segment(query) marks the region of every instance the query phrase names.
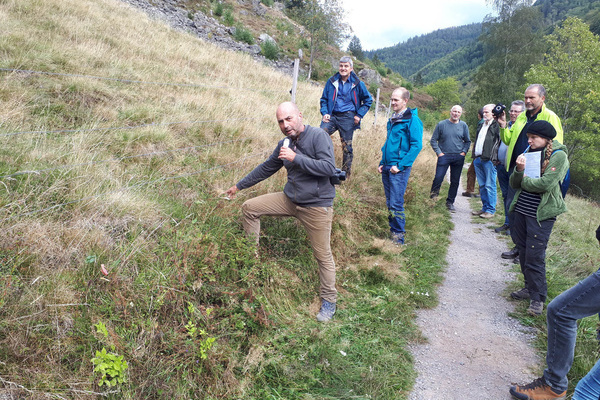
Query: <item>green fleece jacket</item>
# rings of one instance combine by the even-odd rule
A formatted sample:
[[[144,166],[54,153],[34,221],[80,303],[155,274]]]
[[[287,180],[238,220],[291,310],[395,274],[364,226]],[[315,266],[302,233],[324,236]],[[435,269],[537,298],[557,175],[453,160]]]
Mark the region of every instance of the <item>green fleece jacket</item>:
[[[519,172],[515,169],[510,177],[509,182],[512,188],[516,189],[516,193],[513,201],[510,206],[510,212],[514,211],[515,206],[522,190],[532,193],[537,193],[541,195],[541,201],[537,210],[537,220],[538,222],[555,217],[566,211],[566,204],[563,198],[560,185],[566,174],[569,168],[569,164],[566,147],[556,140],[552,142],[553,152],[550,158],[549,163],[545,171],[540,178],[533,178],[524,176],[524,171]],[[545,148],[542,152],[542,164],[545,159]]]
[[[500,138],[508,147],[506,156],[506,160],[504,163],[508,172],[510,168],[510,161],[512,158],[512,153],[518,138],[527,122],[526,112],[522,112],[517,118],[513,125],[509,128],[500,128]],[[561,143],[563,143],[563,128],[559,117],[552,111],[546,108],[544,103],[541,110],[537,115],[535,120],[542,120],[550,122],[556,130],[557,134],[555,138],[557,140]]]

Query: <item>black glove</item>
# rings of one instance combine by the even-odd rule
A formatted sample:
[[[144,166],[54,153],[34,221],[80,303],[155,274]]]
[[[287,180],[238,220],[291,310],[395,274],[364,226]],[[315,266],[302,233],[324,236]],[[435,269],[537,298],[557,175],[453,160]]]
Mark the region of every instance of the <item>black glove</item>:
[[[596,237],[599,242],[600,240],[600,225],[596,231]]]

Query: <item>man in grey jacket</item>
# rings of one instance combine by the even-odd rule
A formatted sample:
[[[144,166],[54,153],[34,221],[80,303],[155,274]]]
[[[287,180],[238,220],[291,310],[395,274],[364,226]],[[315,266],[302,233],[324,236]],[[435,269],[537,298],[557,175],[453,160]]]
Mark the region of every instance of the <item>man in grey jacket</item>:
[[[242,206],[244,230],[248,236],[258,244],[260,229],[260,217],[264,215],[273,216],[291,216],[297,218],[305,228],[319,267],[321,307],[316,319],[321,322],[328,321],[335,315],[337,292],[335,286],[335,266],[330,245],[330,238],[333,215],[333,200],[335,196],[335,189],[330,179],[335,173],[335,163],[333,145],[330,137],[324,130],[304,124],[302,114],[294,103],[286,102],[279,105],[276,116],[280,129],[286,137],[280,141],[270,157],[237,183],[226,191],[228,198],[234,198],[237,191],[248,188],[271,176],[283,167],[287,169],[288,179],[283,192],[266,194],[246,201]]]

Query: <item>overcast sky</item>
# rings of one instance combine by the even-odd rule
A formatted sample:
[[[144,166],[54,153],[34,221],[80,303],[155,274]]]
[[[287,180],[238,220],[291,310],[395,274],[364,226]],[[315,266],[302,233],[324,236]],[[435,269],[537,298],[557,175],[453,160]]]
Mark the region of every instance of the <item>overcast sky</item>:
[[[481,22],[485,16],[492,13],[492,9],[487,5],[485,0],[398,0],[394,1],[386,0],[340,0],[348,14],[345,19],[352,27],[356,36],[360,39],[363,50],[372,50],[392,46],[409,38],[444,28],[463,25],[475,22]]]

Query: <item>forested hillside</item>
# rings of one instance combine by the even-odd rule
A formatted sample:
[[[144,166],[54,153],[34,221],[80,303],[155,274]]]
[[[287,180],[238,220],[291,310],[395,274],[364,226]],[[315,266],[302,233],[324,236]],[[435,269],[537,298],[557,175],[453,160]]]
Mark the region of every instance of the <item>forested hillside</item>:
[[[432,61],[440,59],[460,48],[467,46],[475,41],[481,33],[481,23],[473,24],[437,30],[431,33],[408,39],[406,42],[390,47],[366,52],[370,58],[376,55],[381,60],[390,68],[405,77],[409,77],[416,73]],[[459,71],[448,71],[448,76],[456,73]]]
[[[561,21],[570,16],[575,16],[581,19],[590,25],[590,29],[593,33],[600,34],[600,2],[591,0],[539,0],[533,5],[539,8],[543,15],[546,23],[551,24]]]
[[[405,77],[410,79],[418,85],[422,83],[427,84],[448,77],[453,77],[464,84],[485,60],[480,35],[485,34],[485,26],[495,21],[497,17],[490,17],[482,24],[478,23],[438,30],[431,33],[412,38],[394,46],[365,52],[371,58],[375,56],[384,62],[389,68]],[[570,16],[578,17],[590,25],[590,29],[593,33],[600,34],[600,2],[589,0],[537,0],[531,8],[541,12],[541,24],[546,30]]]

